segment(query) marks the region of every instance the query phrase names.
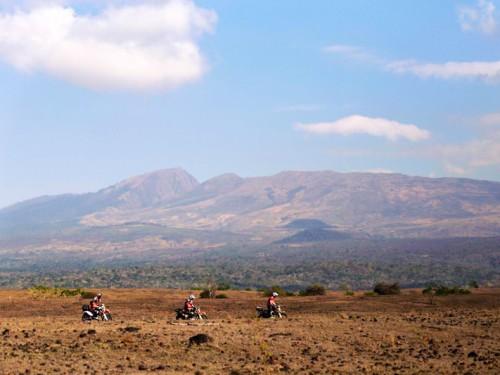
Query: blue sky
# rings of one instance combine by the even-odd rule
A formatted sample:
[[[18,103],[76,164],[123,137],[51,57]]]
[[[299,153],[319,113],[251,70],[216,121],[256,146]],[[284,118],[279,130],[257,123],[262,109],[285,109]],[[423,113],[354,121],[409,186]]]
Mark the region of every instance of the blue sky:
[[[500,180],[500,1],[438,1],[416,2],[386,1],[237,1],[233,0],[175,1],[39,1],[22,3],[0,0],[0,207],[38,195],[97,190],[129,176],[167,167],[183,167],[201,181],[229,171],[248,176],[273,174],[283,170],[319,170],[392,172],[435,177],[450,176]]]

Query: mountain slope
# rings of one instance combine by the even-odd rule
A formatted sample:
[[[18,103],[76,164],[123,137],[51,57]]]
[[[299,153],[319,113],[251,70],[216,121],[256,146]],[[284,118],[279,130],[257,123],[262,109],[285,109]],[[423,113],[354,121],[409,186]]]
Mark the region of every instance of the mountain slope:
[[[492,236],[500,234],[500,183],[467,179],[413,177],[397,174],[341,173],[330,171],[308,172],[289,171],[266,177],[242,178],[233,174],[219,176],[200,184],[191,175],[180,169],[168,169],[131,178],[94,193],[37,198],[0,210],[0,239],[12,236],[27,236],[52,230],[53,238],[58,238],[57,231],[69,227],[99,227],[122,226],[131,223],[148,226],[155,225],[172,230],[178,229],[227,233],[220,238],[229,238],[227,232],[260,241],[274,241],[292,236],[306,223],[330,228],[340,235],[362,237],[369,235],[392,237]],[[315,236],[300,236],[306,239]]]
[[[172,204],[145,210],[119,211],[102,211],[86,216],[82,222],[94,225],[106,225],[124,223],[130,215],[143,221],[154,222],[169,226],[216,230],[220,229],[244,233],[254,233],[260,236],[281,236],[288,223],[298,219],[320,220],[339,229],[396,237],[401,236],[443,237],[460,235],[471,236],[482,236],[497,235],[500,231],[500,183],[465,179],[411,177],[397,174],[341,173],[327,171],[323,172],[283,172],[273,176],[244,179],[222,192],[215,191],[202,195],[197,188]]]
[[[54,225],[63,225],[74,222],[78,222],[82,216],[110,208],[121,209],[132,209],[151,207],[169,202],[196,188],[199,184],[196,179],[182,169],[167,169],[127,179],[97,192],[78,195],[67,194],[63,195],[41,197],[16,204],[0,210],[0,233],[12,231],[22,231],[28,229],[35,230]]]

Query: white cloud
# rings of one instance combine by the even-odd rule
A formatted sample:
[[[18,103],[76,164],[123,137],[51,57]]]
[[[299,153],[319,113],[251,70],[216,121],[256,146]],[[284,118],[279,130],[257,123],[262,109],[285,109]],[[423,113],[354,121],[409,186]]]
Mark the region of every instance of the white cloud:
[[[60,5],[45,5],[26,10],[0,14],[0,58],[22,72],[43,72],[87,88],[110,90],[154,90],[169,89],[199,79],[208,68],[196,42],[200,35],[212,31],[216,21],[216,13],[197,7],[193,2],[186,0],[167,1],[108,7],[93,15],[80,15],[72,8]]]
[[[436,152],[443,158],[445,164],[448,163],[454,165],[458,165],[465,170],[496,165],[500,166],[500,132],[495,132],[497,133],[488,134],[487,137],[479,138],[462,144],[456,145],[441,146]]]
[[[323,48],[323,52],[339,55],[349,59],[363,61],[361,62],[379,63],[383,62],[376,56],[364,48],[357,46],[342,44],[333,44]]]
[[[484,125],[494,126],[499,125],[500,125],[500,112],[496,113],[492,113],[486,114],[480,117],[480,123]]]
[[[333,122],[328,122],[305,124],[297,124],[295,128],[309,133],[322,135],[327,134],[338,134],[342,135],[363,134],[380,137],[384,137],[392,141],[400,139],[406,139],[412,141],[421,141],[429,138],[430,134],[427,130],[421,129],[414,125],[410,124],[403,124],[396,121],[379,118],[373,118],[357,115],[347,116]]]
[[[477,30],[486,34],[490,34],[496,31],[495,6],[492,0],[477,0],[475,6],[460,6],[458,9],[459,22],[462,30],[467,31]]]
[[[442,79],[465,78],[477,78],[492,82],[497,81],[500,77],[500,61],[484,62],[448,62],[440,64],[428,63],[421,63],[411,60],[389,62],[386,67],[389,71],[397,73],[408,73],[416,75],[423,78],[438,78]]]
[[[436,144],[423,147],[417,147],[413,149],[402,150],[398,153],[400,157],[414,157],[434,160],[442,165],[444,171],[453,175],[466,175],[470,176],[474,175],[476,171],[482,169],[497,170],[500,174],[500,131],[495,128],[490,131],[482,134],[477,137],[461,143],[451,144]]]
[[[332,45],[324,48],[324,51],[341,56],[350,60],[362,62],[374,65],[389,72],[399,74],[412,74],[422,78],[453,79],[467,78],[472,79],[480,79],[492,83],[500,82],[500,60],[496,61],[466,61],[462,62],[458,61],[452,61],[441,63],[427,63],[414,60],[390,60],[382,58],[371,53],[360,47],[345,45]]]

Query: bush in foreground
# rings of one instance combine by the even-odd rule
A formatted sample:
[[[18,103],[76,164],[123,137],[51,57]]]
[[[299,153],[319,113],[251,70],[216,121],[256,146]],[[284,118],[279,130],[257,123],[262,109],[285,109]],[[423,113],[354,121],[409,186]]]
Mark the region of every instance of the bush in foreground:
[[[470,290],[457,286],[447,287],[449,286],[439,285],[429,285],[421,292],[424,294],[429,294],[433,293],[434,295],[438,296],[457,295],[470,294]]]
[[[429,296],[429,302],[432,306],[435,296],[459,295],[470,294],[470,290],[466,289],[456,286],[448,287],[443,285],[439,285],[431,284],[421,291],[423,294]]]
[[[475,289],[479,288],[479,285],[477,281],[473,280],[472,280],[468,283],[468,287],[471,288]]]
[[[210,298],[214,298],[215,296],[215,292],[212,290],[208,289],[204,289],[199,295],[201,299]]]
[[[390,283],[378,282],[374,287],[373,292],[379,295],[395,295],[400,294],[400,287],[398,283]]]
[[[276,292],[277,293],[281,296],[293,296],[294,294],[285,290],[285,289],[280,286],[276,285],[269,287],[262,290],[263,295],[267,297],[271,296],[273,292]]]
[[[217,284],[217,289],[222,291],[229,290],[231,289],[231,285],[229,283],[223,282],[221,282]]]
[[[54,287],[49,287],[42,285],[36,285],[28,289],[30,294],[35,297],[41,297],[45,298],[54,297],[70,297],[79,296],[83,298],[93,298],[95,294],[91,292],[86,291],[79,288],[75,289],[58,288]]]
[[[325,295],[326,291],[325,287],[319,284],[314,284],[309,286],[305,289],[300,292],[299,295],[304,296],[310,296]]]

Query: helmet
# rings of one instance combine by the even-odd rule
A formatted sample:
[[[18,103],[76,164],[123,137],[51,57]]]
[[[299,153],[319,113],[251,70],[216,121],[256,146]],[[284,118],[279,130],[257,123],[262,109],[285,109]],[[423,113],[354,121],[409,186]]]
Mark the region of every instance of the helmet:
[[[93,301],[97,301],[98,299],[98,298],[96,295],[93,299]]]
[[[280,295],[276,292],[273,292],[272,295],[274,297],[276,297]]]
[[[195,296],[191,294],[188,298],[190,300],[194,300],[195,298]]]
[[[102,295],[103,294],[99,293],[97,295],[98,298],[102,297]]]

